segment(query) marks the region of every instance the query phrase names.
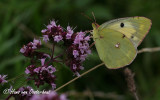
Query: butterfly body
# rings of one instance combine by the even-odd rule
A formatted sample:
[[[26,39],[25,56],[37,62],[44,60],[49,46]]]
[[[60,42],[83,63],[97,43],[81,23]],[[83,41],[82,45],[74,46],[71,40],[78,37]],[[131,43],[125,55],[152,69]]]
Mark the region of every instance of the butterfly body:
[[[122,67],[130,64],[135,58],[137,54],[137,48],[140,44],[148,32],[148,31],[150,28],[151,24],[151,20],[147,19],[149,18],[141,17],[129,17],[127,18],[123,18],[112,20],[103,24],[99,26],[98,25],[93,23],[92,25],[93,27],[93,40],[94,38],[96,48],[100,58],[105,64],[108,68],[113,69],[121,68]]]

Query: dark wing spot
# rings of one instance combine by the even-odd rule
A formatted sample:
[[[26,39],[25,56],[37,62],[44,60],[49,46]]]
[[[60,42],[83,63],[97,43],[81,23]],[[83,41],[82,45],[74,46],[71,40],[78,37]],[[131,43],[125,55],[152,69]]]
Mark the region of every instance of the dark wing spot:
[[[120,23],[120,27],[123,28],[124,27],[124,23]]]
[[[105,38],[102,36],[100,36],[100,38]]]
[[[134,37],[132,34],[131,38],[133,39]]]
[[[122,38],[123,38],[127,37],[123,34]]]

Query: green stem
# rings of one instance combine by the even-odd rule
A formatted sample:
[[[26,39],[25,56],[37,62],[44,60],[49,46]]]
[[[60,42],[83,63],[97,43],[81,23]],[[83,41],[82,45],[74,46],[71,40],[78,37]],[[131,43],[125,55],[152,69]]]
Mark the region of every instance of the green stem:
[[[92,68],[85,72],[80,75],[81,76],[76,77],[63,85],[56,89],[55,91],[57,91],[68,85],[76,80],[90,72],[103,65],[105,64],[103,63],[100,64]]]
[[[26,74],[22,74],[20,75],[15,77],[6,81],[10,82],[8,81],[13,81],[24,76]]]

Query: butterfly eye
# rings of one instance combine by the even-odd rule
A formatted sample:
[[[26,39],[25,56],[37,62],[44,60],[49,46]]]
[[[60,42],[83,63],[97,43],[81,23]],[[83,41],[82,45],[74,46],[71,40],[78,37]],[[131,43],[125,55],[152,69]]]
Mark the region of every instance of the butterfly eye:
[[[124,23],[120,23],[120,27],[123,28],[124,27]]]

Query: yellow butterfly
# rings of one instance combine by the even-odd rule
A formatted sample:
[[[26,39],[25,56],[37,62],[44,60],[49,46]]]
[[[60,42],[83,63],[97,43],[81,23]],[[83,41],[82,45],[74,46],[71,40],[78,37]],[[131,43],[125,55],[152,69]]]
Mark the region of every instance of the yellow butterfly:
[[[130,17],[126,18],[121,18],[109,21],[99,26],[98,24],[94,23],[92,23],[93,31],[93,40],[94,38],[96,48],[100,58],[105,64],[106,66],[107,67],[111,69],[115,69],[123,67],[130,64],[135,58],[137,54],[137,48],[141,43],[147,34],[150,29],[152,23],[150,19],[143,17]]]

